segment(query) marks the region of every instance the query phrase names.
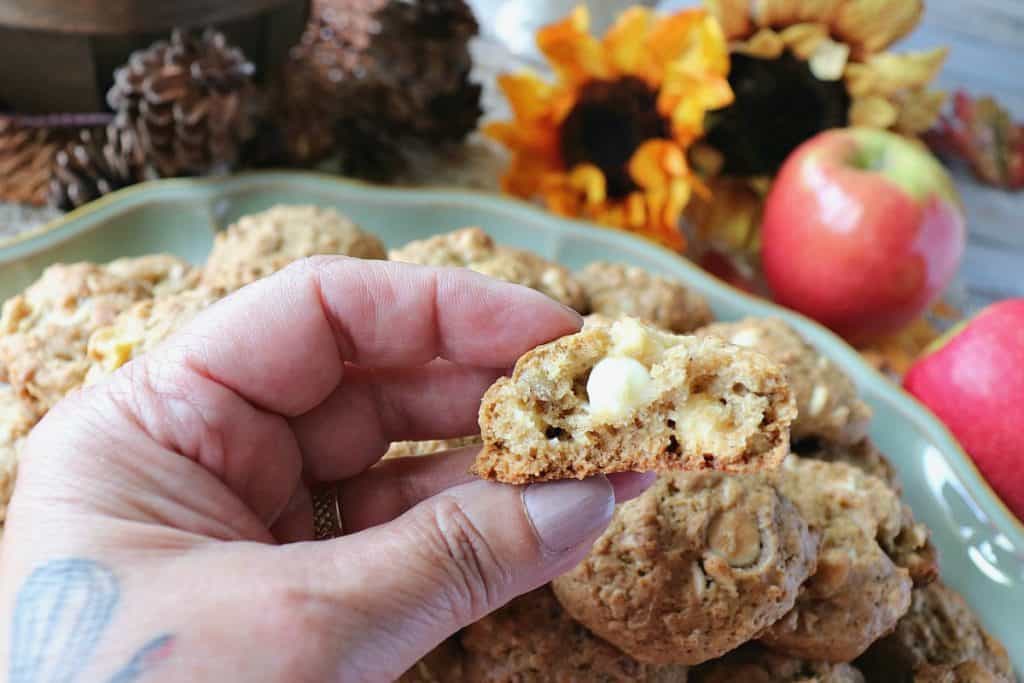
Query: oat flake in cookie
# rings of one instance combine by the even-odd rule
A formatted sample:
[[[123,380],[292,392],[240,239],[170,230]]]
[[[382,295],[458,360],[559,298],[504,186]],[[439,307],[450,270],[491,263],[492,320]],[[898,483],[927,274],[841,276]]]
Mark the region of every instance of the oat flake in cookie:
[[[720,656],[755,637],[794,605],[800,586],[815,569],[817,540],[793,505],[779,494],[767,474],[732,475],[710,471],[665,474],[640,496],[619,506],[610,524],[582,563],[551,583],[556,595],[568,613],[596,634],[642,662],[698,664]]]
[[[462,635],[462,642],[465,652],[463,680],[467,683],[687,683],[687,667],[679,665],[659,666],[639,662],[589,632],[565,613],[545,586],[515,599],[502,608],[466,628]]]
[[[296,260],[313,255],[345,255],[359,258],[380,259],[386,258],[386,249],[379,239],[361,229],[348,218],[331,209],[312,206],[279,205],[262,212],[245,216],[217,234],[203,274],[203,284],[212,289],[232,291],[280,270]]]
[[[411,242],[396,250],[390,251],[390,260],[439,267],[457,267],[466,268],[497,279],[530,287],[580,312],[586,312],[586,299],[581,286],[568,269],[531,252],[497,244],[486,232],[476,227],[468,227],[418,241]]]
[[[712,324],[698,331],[697,335],[714,335],[731,343],[758,351],[784,366],[797,406],[798,414],[792,426],[792,441],[796,447],[805,439],[817,439],[828,442],[854,443],[865,437],[871,414],[870,408],[859,398],[855,384],[836,364],[809,344],[788,323],[776,318],[748,318],[737,322]]]
[[[775,467],[788,453],[789,425],[796,411],[781,368],[760,354],[710,338],[701,339],[670,334],[628,317],[612,322],[591,319],[582,331],[537,347],[520,358],[511,377],[502,377],[485,393],[478,416],[484,445],[471,470],[480,477],[515,484],[623,471],[704,470],[744,471]]]

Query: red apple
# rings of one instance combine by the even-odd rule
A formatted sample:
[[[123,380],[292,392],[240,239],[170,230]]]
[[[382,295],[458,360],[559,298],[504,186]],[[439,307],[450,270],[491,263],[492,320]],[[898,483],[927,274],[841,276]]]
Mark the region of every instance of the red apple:
[[[921,314],[947,285],[957,269],[964,248],[965,228],[960,202],[948,173],[926,149],[896,134],[863,128],[829,130],[805,142],[786,159],[766,200],[763,222],[762,266],[777,302],[813,317],[852,341],[862,341],[897,330]]]
[[[930,408],[952,431],[991,485],[1018,517],[1024,520],[1024,299],[1012,299],[989,306],[972,319],[944,336],[914,364],[904,378],[904,387]]]

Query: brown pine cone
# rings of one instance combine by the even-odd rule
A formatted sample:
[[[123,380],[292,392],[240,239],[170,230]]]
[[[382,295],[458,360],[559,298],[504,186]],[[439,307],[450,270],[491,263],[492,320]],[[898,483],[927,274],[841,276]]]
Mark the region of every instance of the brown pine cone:
[[[108,104],[118,113],[117,123],[122,133],[135,136],[147,160],[161,177],[206,173],[221,167],[232,168],[238,161],[242,146],[255,130],[257,100],[252,82],[254,67],[239,49],[228,44],[224,34],[210,30],[196,34],[176,30],[169,41],[160,41],[131,55],[128,64],[115,71],[115,81],[107,95]]]
[[[20,125],[14,118],[0,115],[0,200],[40,205],[45,202],[57,145],[51,132],[45,128],[31,128]]]
[[[276,116],[285,131],[290,160],[311,164],[334,150],[339,151],[345,164],[354,173],[365,167],[376,178],[390,177],[402,169],[401,140],[412,138],[431,144],[460,140],[474,129],[481,112],[479,104],[480,87],[469,80],[471,61],[467,43],[478,27],[465,0],[314,0],[311,21],[284,70],[276,103]],[[378,153],[371,148],[379,143],[392,148]],[[364,165],[358,156],[370,153]]]
[[[118,125],[119,116],[106,127],[87,128],[81,131],[56,152],[52,175],[49,185],[49,201],[51,205],[64,210],[70,210],[110,192],[141,181],[147,178],[140,148],[133,132]]]

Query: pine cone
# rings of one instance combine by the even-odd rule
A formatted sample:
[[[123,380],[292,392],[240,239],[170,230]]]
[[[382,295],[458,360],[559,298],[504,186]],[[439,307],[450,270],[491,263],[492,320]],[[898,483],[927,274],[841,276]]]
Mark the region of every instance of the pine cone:
[[[310,23],[284,70],[276,113],[286,132],[292,160],[308,163],[322,157],[337,145],[343,158],[352,159],[377,144],[388,144],[394,149],[367,160],[375,175],[392,176],[402,168],[400,140],[411,137],[432,144],[459,140],[474,129],[481,112],[479,104],[480,87],[468,79],[472,64],[467,42],[477,31],[477,24],[464,0],[314,0]]]
[[[47,128],[31,128],[20,125],[14,118],[0,115],[0,200],[40,205],[45,203],[53,162],[57,147],[53,134]]]
[[[137,139],[148,162],[161,177],[207,173],[221,166],[232,167],[237,163],[242,146],[255,130],[256,120],[255,91],[252,85],[253,66],[239,49],[228,44],[223,34],[212,30],[197,35],[176,30],[169,41],[160,41],[131,55],[128,64],[115,72],[115,81],[107,95],[108,104],[118,113],[118,123],[122,135],[129,134]]]
[[[70,210],[115,190],[147,179],[142,152],[132,129],[123,127],[122,115],[118,115],[108,126],[83,129],[56,152],[55,161],[49,187],[49,200],[51,205],[64,210]]]

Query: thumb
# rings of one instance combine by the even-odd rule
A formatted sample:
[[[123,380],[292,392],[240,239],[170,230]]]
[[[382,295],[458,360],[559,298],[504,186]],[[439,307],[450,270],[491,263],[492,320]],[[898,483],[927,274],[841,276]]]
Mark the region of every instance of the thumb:
[[[335,598],[339,607],[365,624],[346,624],[345,632],[366,635],[359,647],[345,646],[343,670],[397,677],[442,640],[517,596],[546,583],[581,562],[610,520],[616,503],[613,487],[603,475],[583,480],[566,480],[519,487],[477,481],[454,487],[423,502],[387,524],[329,542],[306,544],[314,570],[322,577],[325,566],[338,568]]]

